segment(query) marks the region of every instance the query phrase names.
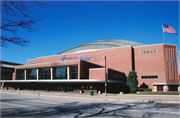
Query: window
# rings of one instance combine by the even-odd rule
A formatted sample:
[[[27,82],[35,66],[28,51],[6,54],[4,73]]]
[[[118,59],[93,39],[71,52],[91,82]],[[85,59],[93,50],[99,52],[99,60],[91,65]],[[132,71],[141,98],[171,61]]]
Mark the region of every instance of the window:
[[[7,69],[3,69],[5,68],[1,67],[1,80],[12,80],[12,78],[13,70],[12,72],[10,68],[9,70]]]
[[[150,51],[148,49],[147,53],[148,55]]]
[[[54,79],[67,79],[67,68],[65,67],[57,67],[59,68],[54,68],[53,72],[54,74]]]
[[[16,69],[16,75],[15,79],[18,80],[25,80],[25,70],[20,69]]]
[[[151,75],[149,76],[141,76],[141,79],[158,79],[158,75]]]
[[[36,80],[37,78],[37,74],[36,69],[29,69],[31,70],[27,70],[27,80]]]
[[[144,51],[144,54],[146,54],[146,51]]]
[[[156,53],[156,50],[154,50],[154,53]]]
[[[153,50],[150,50],[150,53],[153,53]]]
[[[32,65],[30,64],[36,64],[36,62],[32,62],[28,64]]]
[[[156,48],[155,50],[150,50],[140,51],[141,56],[142,54],[146,54],[157,53],[157,52]]]
[[[38,74],[40,75],[39,79],[50,79],[51,78],[50,75],[50,68],[42,68],[44,69],[39,69],[40,73]]]
[[[24,74],[24,70],[20,70],[20,75],[19,80],[24,80],[25,78]]]
[[[70,69],[70,79],[78,79],[78,66],[71,66]]]

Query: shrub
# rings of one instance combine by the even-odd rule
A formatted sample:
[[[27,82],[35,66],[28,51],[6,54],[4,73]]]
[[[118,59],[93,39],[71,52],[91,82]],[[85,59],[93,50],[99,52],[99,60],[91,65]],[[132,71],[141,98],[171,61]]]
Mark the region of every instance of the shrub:
[[[135,71],[134,70],[129,72],[127,81],[126,85],[129,86],[130,92],[131,93],[135,93],[137,90],[138,81],[137,80],[137,75]]]
[[[146,88],[146,89],[143,90],[145,91],[152,91],[152,89],[150,89]]]
[[[137,91],[152,91],[152,89],[144,88],[137,88]]]
[[[136,93],[137,91],[137,89],[135,87],[134,89],[130,89],[130,93]]]

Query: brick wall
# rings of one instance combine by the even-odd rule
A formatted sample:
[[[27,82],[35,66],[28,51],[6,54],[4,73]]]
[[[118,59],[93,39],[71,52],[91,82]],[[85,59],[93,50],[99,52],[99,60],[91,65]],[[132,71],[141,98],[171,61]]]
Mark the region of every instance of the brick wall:
[[[166,83],[166,77],[165,66],[164,51],[163,44],[158,44],[160,45],[152,45],[148,46],[136,47],[134,48],[135,52],[135,70],[137,73],[139,85],[138,86],[142,85],[143,83],[147,85],[151,89],[153,89],[153,83]],[[146,75],[158,75],[158,79],[141,79],[141,76],[145,76]],[[145,54],[140,54],[140,51],[150,50],[154,50],[155,48],[157,51],[157,53]],[[176,75],[177,73],[177,66],[176,67]],[[177,63],[177,62],[173,64],[177,65]],[[167,48],[168,45],[166,45]],[[175,46],[172,47],[175,48]],[[173,46],[171,45],[170,45],[169,46]],[[177,54],[176,57],[177,59]]]
[[[74,57],[78,57],[83,56],[81,57],[89,56],[87,57],[91,56],[91,59],[86,61],[88,62],[99,65],[104,67],[105,63],[104,61],[106,61],[101,57],[106,56],[107,64],[107,68],[109,68],[120,71],[121,72],[125,72],[126,76],[132,69],[132,47],[130,46],[128,47],[122,47],[107,49],[98,50],[94,51],[80,52],[63,55],[59,55],[43,57],[38,57],[37,59],[29,60],[28,59],[27,64],[32,63],[42,63],[57,62],[62,63],[64,62],[59,62],[64,55],[67,58],[65,61],[69,62],[67,60],[68,59],[73,59]],[[61,64],[57,65],[57,64],[53,66],[58,66],[63,64]],[[50,66],[52,65],[47,65],[47,64],[45,65]]]
[[[176,46],[172,45],[165,45],[165,52],[166,64],[167,78],[167,82],[170,83],[179,83],[179,79],[178,68],[177,51]]]
[[[89,79],[94,79],[105,80],[105,68],[98,68],[100,69],[96,68],[98,69],[89,69]],[[106,73],[108,74],[108,69],[106,69]],[[108,80],[108,77],[107,78]]]
[[[102,66],[95,64],[85,61],[82,60],[81,63],[80,67],[81,65],[80,74],[80,79],[89,79],[89,68],[102,68]]]

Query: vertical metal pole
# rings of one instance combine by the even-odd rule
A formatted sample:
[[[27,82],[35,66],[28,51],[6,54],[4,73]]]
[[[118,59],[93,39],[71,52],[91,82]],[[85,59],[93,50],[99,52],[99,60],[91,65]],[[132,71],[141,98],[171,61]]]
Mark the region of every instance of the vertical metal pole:
[[[165,44],[164,34],[164,30],[163,33],[163,44]],[[163,21],[162,23],[162,31],[163,29]]]
[[[168,91],[167,86],[167,75],[166,62],[165,49],[165,44],[164,31],[163,32],[163,46],[164,54],[165,66],[165,70],[166,82],[166,91]],[[162,31],[163,29],[163,21],[162,23]]]
[[[177,58],[176,59],[178,59],[178,54],[180,58],[180,40],[179,40],[179,51],[178,52],[179,52],[179,54],[177,53]],[[177,77],[177,79],[179,78],[179,81],[180,81],[180,77]],[[178,88],[180,88],[180,82],[179,82],[179,87]],[[179,73],[180,70],[178,70],[178,68],[177,69]],[[180,2],[179,2],[179,5],[180,5]],[[179,15],[179,18],[180,18],[180,15]],[[180,24],[179,24],[179,27],[180,27]],[[180,31],[179,31],[179,34],[180,34]],[[178,90],[179,92],[180,90]],[[177,49],[178,50],[178,49]],[[178,76],[179,76],[179,75]]]
[[[179,52],[179,54],[177,53],[177,58],[176,59],[178,59],[178,54],[180,58],[180,40],[179,40],[179,51],[178,52]],[[179,83],[178,91],[180,91],[179,87],[180,88],[180,82]],[[177,68],[177,72],[179,72],[180,70],[178,70],[178,68]],[[180,77],[177,77],[177,79],[179,78],[179,81],[180,81]],[[179,2],[179,5],[180,5],[180,2]],[[180,15],[179,15],[179,18],[180,18]],[[179,34],[180,34],[180,31],[179,31]],[[180,27],[180,24],[179,24]],[[179,74],[178,75],[179,76]],[[178,49],[177,49],[178,50]]]
[[[105,97],[107,93],[107,83],[106,70],[106,55],[105,58]]]

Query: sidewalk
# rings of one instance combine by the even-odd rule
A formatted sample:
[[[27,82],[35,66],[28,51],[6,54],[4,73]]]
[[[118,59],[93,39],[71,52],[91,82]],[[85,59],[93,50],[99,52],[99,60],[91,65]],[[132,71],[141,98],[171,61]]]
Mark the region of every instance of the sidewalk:
[[[180,96],[178,95],[148,95],[130,94],[121,94],[123,95],[117,94],[107,94],[107,96],[106,96],[103,94],[96,94],[92,96],[89,95],[91,94],[84,94],[69,92],[64,92],[46,91],[39,91],[21,90],[2,90],[1,88],[0,93],[18,94],[21,95],[26,95],[41,96],[54,97],[65,98],[82,99],[98,100],[109,101],[127,102],[133,102],[150,103],[158,103],[175,104],[180,104]]]

